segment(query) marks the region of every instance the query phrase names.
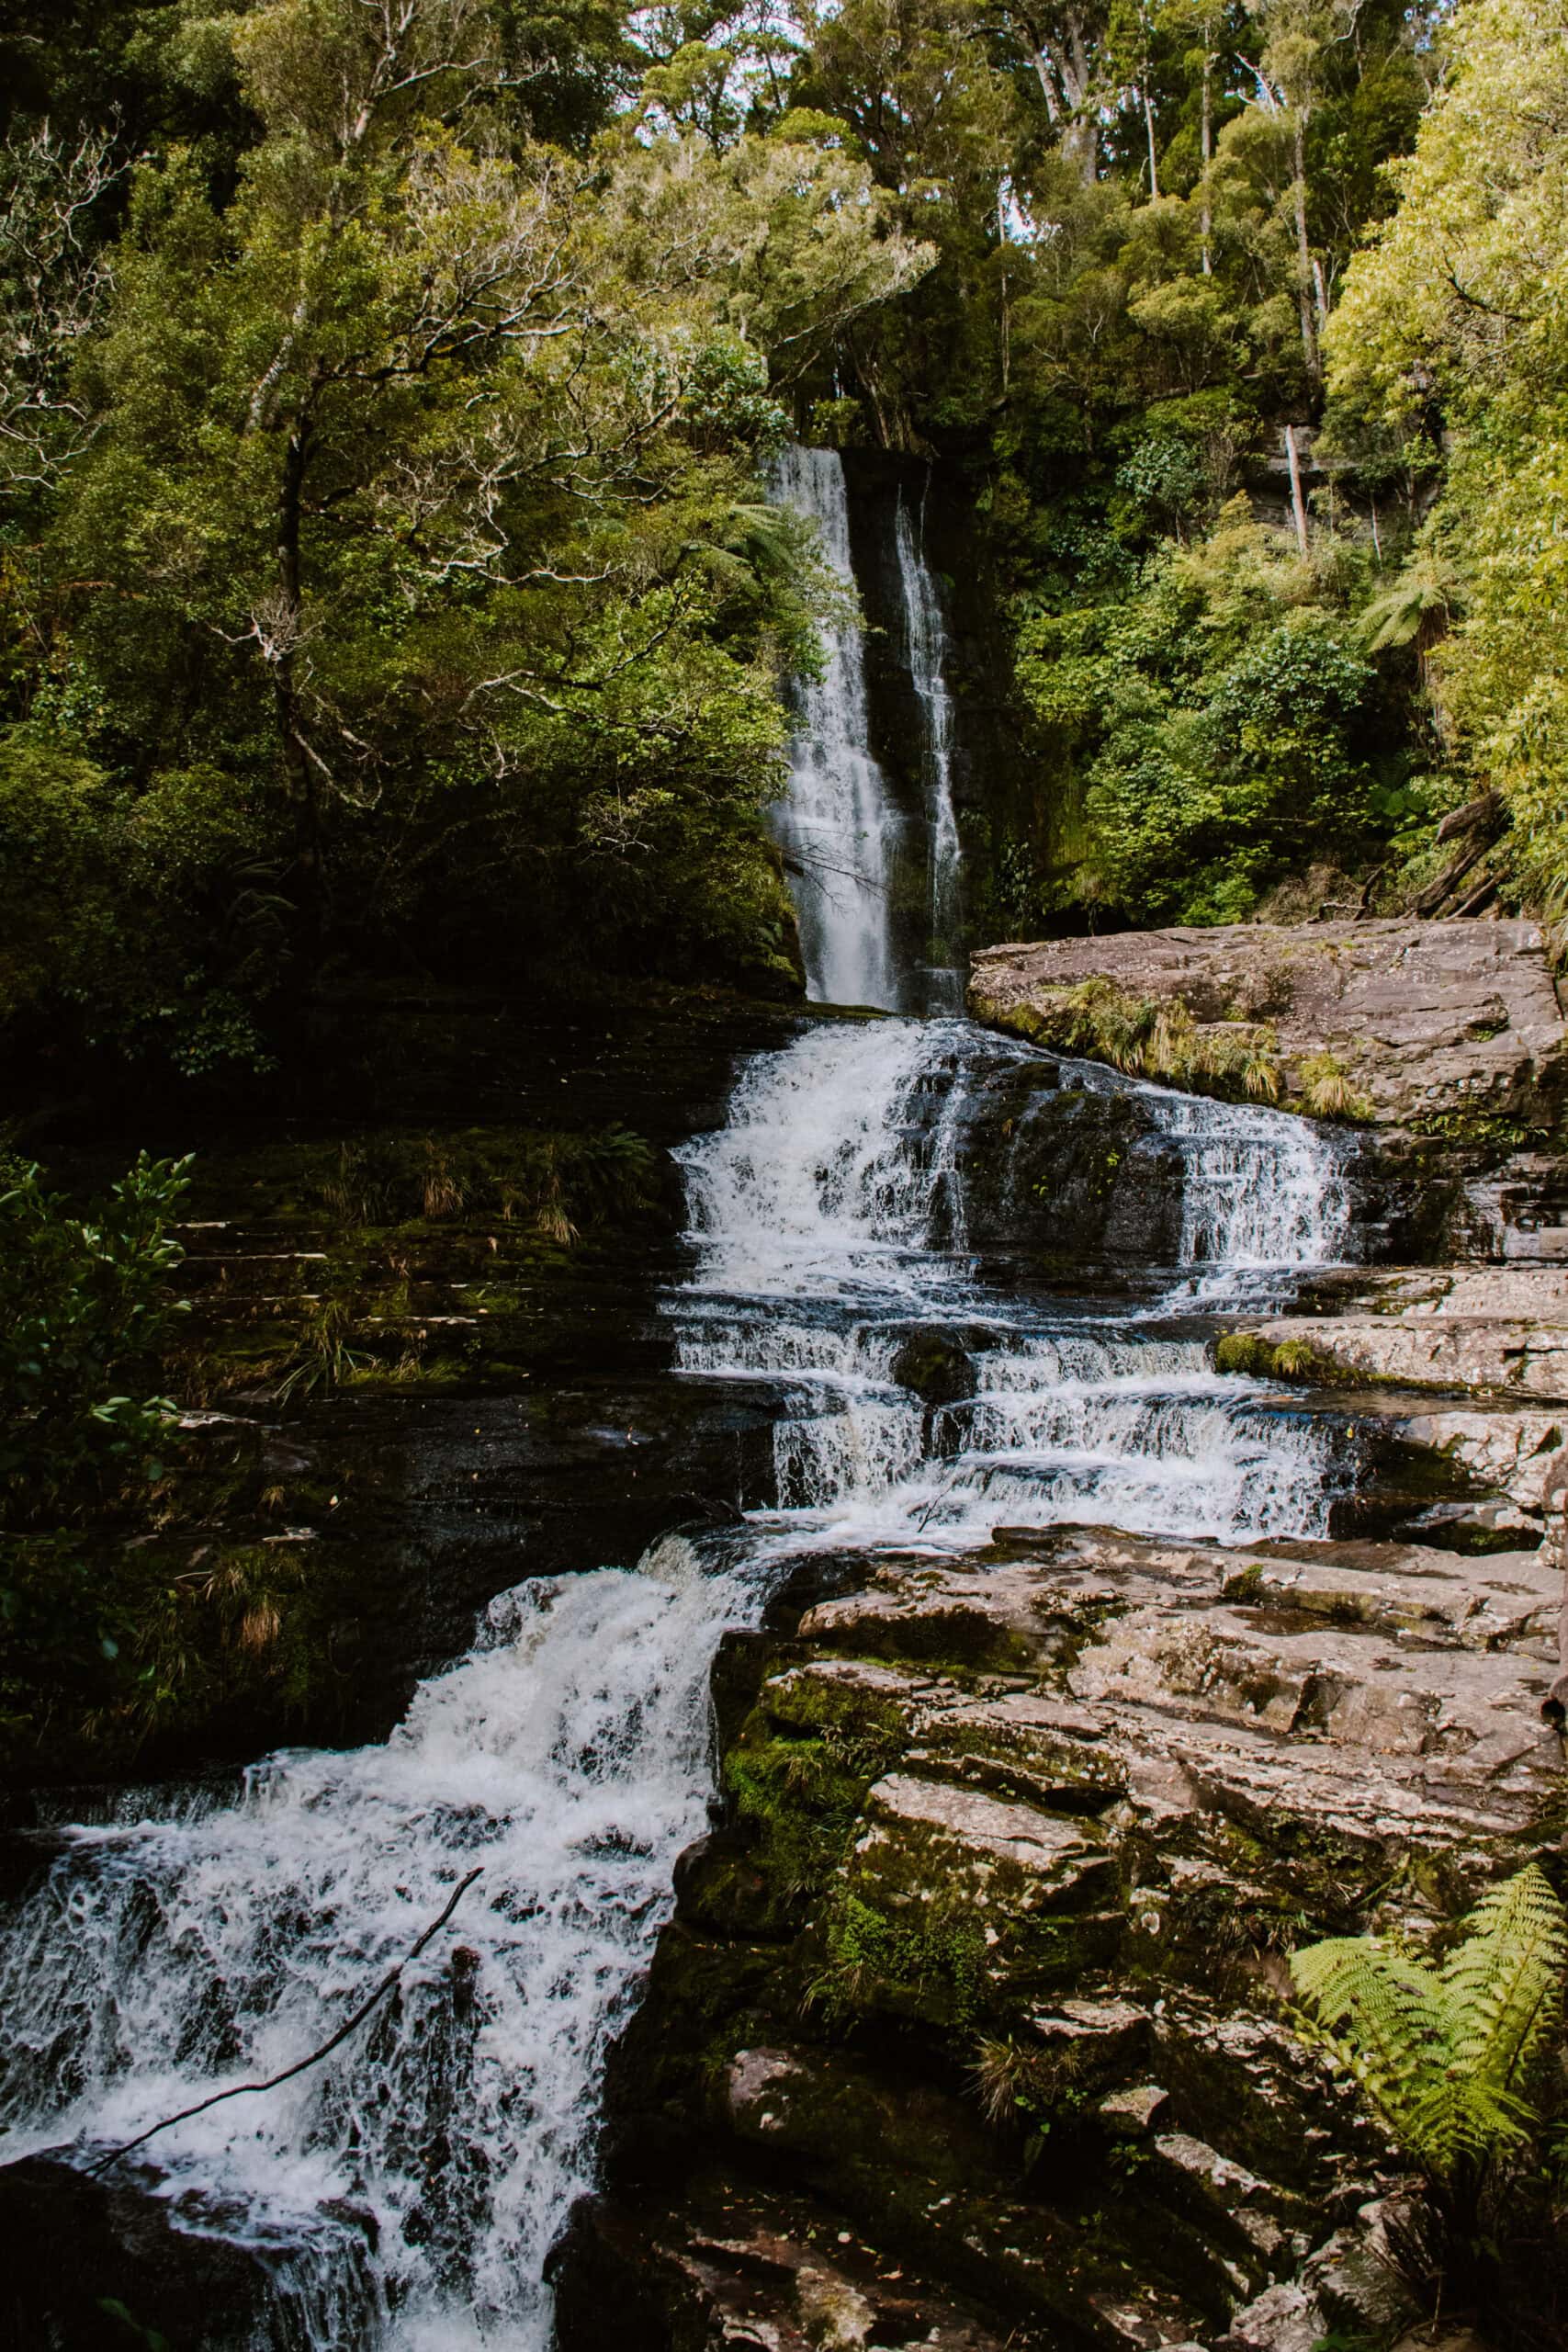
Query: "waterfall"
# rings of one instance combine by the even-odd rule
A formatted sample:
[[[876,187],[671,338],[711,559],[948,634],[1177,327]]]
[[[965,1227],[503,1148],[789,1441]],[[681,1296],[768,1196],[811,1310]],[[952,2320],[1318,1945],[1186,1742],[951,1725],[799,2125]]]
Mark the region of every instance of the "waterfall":
[[[673,1862],[708,1818],[710,1669],[727,1628],[756,1623],[784,1555],[819,1546],[972,1551],[996,1530],[1079,1522],[1220,1541],[1322,1534],[1347,1467],[1330,1430],[1257,1382],[1216,1377],[1199,1313],[1349,1248],[1340,1143],[1277,1112],[1203,1102],[1084,1068],[1082,1086],[1132,1091],[1182,1159],[1181,1265],[1154,1308],[1022,1293],[988,1283],[967,1244],[964,1136],[976,1082],[1000,1063],[1043,1058],[953,1018],[822,1023],[740,1073],[724,1126],[683,1149],[694,1272],[662,1301],[683,1372],[773,1382],[784,1408],[775,1432],[776,1503],[705,1553],[669,1536],[635,1568],[518,1584],[491,1606],[468,1655],[419,1688],[402,1725],[380,1747],[272,1757],[228,1804],[156,1792],[109,1822],[73,1827],[44,1883],[14,1912],[0,1954],[0,2112],[8,2158],[54,2147],[84,2165],[216,2089],[283,2072],[318,2048],[412,1944],[475,1861],[483,1875],[372,2019],[327,2061],[265,2096],[225,2103],[164,2133],[116,2176],[169,2201],[178,2227],[247,2245],[273,2287],[256,2352],[547,2352],[551,2318],[545,2260],[576,2198],[592,2183],[602,2067],[671,1910]],[[857,639],[830,637],[824,681],[803,691],[792,798],[777,820],[798,873],[803,935],[815,997],[894,1009],[900,999],[886,893],[897,825],[870,750]],[[951,941],[958,892],[940,608],[906,513],[898,538],[915,684],[929,716],[932,929]],[[818,521],[830,561],[850,577],[842,468],[831,453],[796,450],[782,468],[782,494]],[[967,1371],[946,1403],[924,1403],[897,1379],[904,1349],[934,1330]]]
[[[993,1528],[1083,1521],[1225,1542],[1326,1533],[1330,1499],[1348,1474],[1332,1432],[1253,1383],[1213,1374],[1205,1338],[1150,1333],[1127,1313],[1107,1319],[1069,1300],[1053,1310],[986,1287],[965,1254],[959,1145],[967,1074],[976,1056],[1033,1057],[957,1022],[897,1023],[867,1030],[818,1029],[745,1073],[726,1127],[684,1153],[699,1264],[692,1298],[671,1300],[684,1369],[788,1381],[796,1401],[774,1437],[780,1509],[759,1524],[763,1547],[913,1545],[950,1551],[987,1541]],[[1344,1254],[1348,1212],[1336,1139],[1288,1114],[1188,1099],[1117,1080],[1135,1091],[1183,1152],[1183,1266],[1161,1309],[1167,1319],[1266,1274]],[[975,1395],[931,1409],[893,1378],[897,1350],[914,1322],[962,1333]]]
[[[923,526],[917,535],[904,492],[900,490],[896,515],[896,541],[911,681],[923,712],[925,738],[924,776],[928,845],[928,916],[931,950],[926,1009],[933,1012],[961,1011],[964,986],[961,968],[960,844],[952,792],[954,717],[953,698],[947,689],[947,643],[940,600],[924,554]]]
[[[902,1001],[892,945],[891,904],[893,858],[902,827],[870,746],[865,682],[858,629],[845,625],[824,631],[824,675],[798,685],[788,796],[773,811],[775,831],[793,880],[809,997],[815,1001],[897,1010]],[[852,594],[854,588],[844,474],[837,452],[792,446],[779,462],[774,487],[780,501],[816,522],[827,561]]]
[[[71,1831],[69,1849],[10,1926],[0,1970],[6,2043],[0,2101],[8,2157],[73,2142],[85,2162],[218,2087],[279,2072],[317,2048],[438,1913],[460,1875],[484,1865],[446,1933],[404,1975],[400,1991],[328,2064],[265,2096],[221,2105],[163,2135],[118,2173],[177,2202],[182,2226],[239,2239],[271,2275],[276,2304],[265,2352],[396,2345],[409,2352],[543,2352],[550,2332],[543,2260],[592,2174],[600,2068],[670,1906],[673,1860],[707,1823],[710,1667],[723,1629],[753,1614],[758,1593],[744,1577],[703,1576],[686,1546],[668,1539],[636,1575],[614,1572],[521,1585],[493,1604],[471,1654],[418,1690],[402,1727],[382,1747],[282,1754],[252,1771],[238,1804],[193,1807],[175,1797],[144,1819]]]

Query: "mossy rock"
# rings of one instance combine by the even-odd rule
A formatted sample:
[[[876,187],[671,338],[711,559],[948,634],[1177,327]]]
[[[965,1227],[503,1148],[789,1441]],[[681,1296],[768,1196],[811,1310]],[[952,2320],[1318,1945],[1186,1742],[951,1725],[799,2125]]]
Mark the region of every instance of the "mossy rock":
[[[907,1333],[893,1359],[890,1374],[892,1381],[932,1407],[952,1404],[972,1397],[979,1385],[974,1362],[959,1338],[941,1326],[921,1326]]]

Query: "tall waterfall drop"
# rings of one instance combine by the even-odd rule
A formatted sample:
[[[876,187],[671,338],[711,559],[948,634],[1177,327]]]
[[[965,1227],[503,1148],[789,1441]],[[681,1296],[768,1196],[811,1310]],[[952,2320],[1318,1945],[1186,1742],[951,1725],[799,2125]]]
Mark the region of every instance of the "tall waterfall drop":
[[[901,490],[897,509],[896,541],[911,680],[924,717],[930,965],[925,993],[929,1012],[952,1013],[962,1010],[964,989],[961,958],[960,841],[953,798],[954,708],[946,683],[947,640],[939,595],[924,553],[923,505],[918,522],[911,520],[909,502]]]
[[[904,1000],[892,944],[891,900],[893,859],[902,825],[870,746],[866,691],[859,633],[847,625],[826,632],[824,675],[799,687],[788,797],[775,813],[777,833],[793,879],[809,996],[814,1001],[897,1010]],[[836,452],[794,446],[781,458],[774,487],[781,501],[816,522],[826,558],[849,590],[854,591],[847,495],[842,463]]]

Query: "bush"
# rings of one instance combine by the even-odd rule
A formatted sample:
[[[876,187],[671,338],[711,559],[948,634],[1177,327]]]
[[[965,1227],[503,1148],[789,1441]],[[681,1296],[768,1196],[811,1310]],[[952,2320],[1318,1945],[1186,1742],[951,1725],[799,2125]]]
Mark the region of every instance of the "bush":
[[[152,1161],[144,1155],[85,1216],[44,1189],[37,1165],[12,1162],[0,1195],[0,1631],[5,1636],[0,1671],[0,1732],[35,1732],[62,1702],[77,1712],[109,1696],[138,1617],[128,1586],[73,1530],[93,1512],[141,1497],[160,1480],[177,1431],[171,1400],[145,1390],[183,1303],[171,1296],[168,1278],[184,1254],[167,1224],[186,1185],[187,1162]]]
[[[175,1409],[162,1396],[133,1396],[120,1385],[147,1376],[186,1303],[170,1297],[167,1279],[185,1253],[167,1227],[187,1184],[189,1161],[152,1160],[143,1152],[128,1174],[86,1216],[74,1215],[64,1196],[46,1192],[37,1164],[14,1163],[0,1205],[0,1519],[6,1527],[37,1526],[102,1504],[130,1486],[158,1480]]]

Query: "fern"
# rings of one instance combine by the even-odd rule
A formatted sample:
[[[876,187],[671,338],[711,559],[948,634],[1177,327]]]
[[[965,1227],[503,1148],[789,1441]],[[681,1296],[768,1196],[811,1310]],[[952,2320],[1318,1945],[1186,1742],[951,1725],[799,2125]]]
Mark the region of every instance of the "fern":
[[[1401,2146],[1456,2201],[1469,2205],[1486,2168],[1529,2145],[1540,2120],[1529,2095],[1531,2074],[1561,2017],[1564,1972],[1568,1967],[1568,1916],[1541,1871],[1533,1864],[1484,1895],[1466,1923],[1466,1935],[1439,1967],[1431,1968],[1373,1938],[1336,1939],[1303,1949],[1290,1962],[1296,1990],[1314,2013],[1308,2031],[1347,2066]]]

